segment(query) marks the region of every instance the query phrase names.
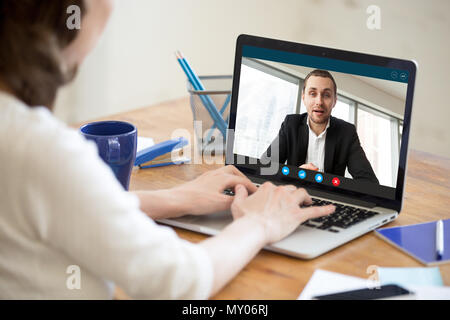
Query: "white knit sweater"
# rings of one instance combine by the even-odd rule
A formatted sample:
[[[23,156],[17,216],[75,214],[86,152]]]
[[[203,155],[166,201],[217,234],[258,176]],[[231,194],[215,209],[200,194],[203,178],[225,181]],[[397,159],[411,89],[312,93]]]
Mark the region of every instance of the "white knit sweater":
[[[40,107],[31,109],[11,95],[0,92],[0,299],[111,299],[115,283],[133,298],[154,299],[200,299],[207,298],[211,290],[213,278],[212,264],[206,252],[198,246],[178,238],[172,229],[157,225],[139,209],[139,201],[136,196],[123,190],[111,171],[98,157],[95,143],[87,141],[75,130],[69,128],[54,117],[47,109]]]

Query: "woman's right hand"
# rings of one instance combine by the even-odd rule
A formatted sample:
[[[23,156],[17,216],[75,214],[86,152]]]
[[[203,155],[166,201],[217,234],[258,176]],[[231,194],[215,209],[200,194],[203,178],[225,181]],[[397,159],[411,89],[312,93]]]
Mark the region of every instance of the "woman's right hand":
[[[276,186],[269,182],[265,182],[256,192],[249,196],[245,187],[241,185],[236,186],[234,200],[231,206],[232,215],[235,220],[244,217],[250,218],[263,227],[265,235],[265,241],[267,245],[278,241],[287,236],[297,228],[300,224],[309,219],[315,218],[333,213],[335,209],[334,205],[322,206],[313,206],[306,208],[301,208],[300,205],[311,205],[313,201],[305,189],[298,189],[292,185],[284,186]]]

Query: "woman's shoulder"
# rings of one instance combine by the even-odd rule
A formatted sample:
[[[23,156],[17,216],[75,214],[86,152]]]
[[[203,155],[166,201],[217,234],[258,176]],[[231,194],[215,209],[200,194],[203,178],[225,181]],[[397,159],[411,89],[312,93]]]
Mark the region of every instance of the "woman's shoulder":
[[[72,148],[77,145],[83,145],[84,139],[73,129],[69,127],[63,122],[55,117],[46,107],[35,107],[31,108],[20,101],[12,97],[7,97],[2,93],[0,96],[0,109],[2,114],[0,130],[3,131],[0,137],[0,144],[3,151],[7,153],[9,158],[16,156],[21,157],[32,157],[35,161],[42,155],[57,151],[62,151],[68,147]]]
[[[36,136],[37,139],[47,137],[45,136],[53,131],[51,130],[61,130],[64,126],[62,122],[52,115],[52,113],[46,108],[42,106],[30,107],[18,99],[8,94],[0,92],[0,108],[2,115],[1,120],[3,129],[8,136],[13,137],[13,134],[18,136],[17,138],[30,132],[36,131],[40,134]]]
[[[16,172],[28,173],[32,170],[48,174],[57,174],[60,169],[77,166],[98,161],[97,152],[95,145],[87,141],[74,129],[69,127],[62,121],[58,119],[45,107],[36,107],[30,108],[18,100],[4,97],[4,94],[0,94],[0,108],[2,115],[0,122],[0,146],[2,161],[5,170],[12,170]]]

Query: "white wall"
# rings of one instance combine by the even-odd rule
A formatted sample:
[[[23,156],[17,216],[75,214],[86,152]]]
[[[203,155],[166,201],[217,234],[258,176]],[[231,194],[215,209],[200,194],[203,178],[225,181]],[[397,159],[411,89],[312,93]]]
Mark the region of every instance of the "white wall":
[[[449,92],[450,76],[450,45],[448,38],[450,27],[450,0],[382,0],[279,0],[275,1],[243,0],[117,0],[116,8],[105,33],[98,46],[81,68],[77,80],[60,93],[55,110],[57,116],[68,122],[73,123],[186,96],[185,78],[173,55],[174,51],[178,49],[182,51],[198,74],[232,74],[236,36],[242,33],[252,34],[343,49],[416,60],[419,64],[414,105],[411,144],[413,148],[450,157],[450,131],[446,123],[450,117],[450,107],[445,95]],[[367,15],[366,8],[372,4],[378,5],[381,10],[381,30],[369,30],[366,26]]]

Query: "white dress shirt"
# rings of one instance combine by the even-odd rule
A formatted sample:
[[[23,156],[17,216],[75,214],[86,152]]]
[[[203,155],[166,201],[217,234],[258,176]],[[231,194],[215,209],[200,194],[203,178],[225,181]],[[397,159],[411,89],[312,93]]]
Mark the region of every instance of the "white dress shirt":
[[[132,298],[155,299],[207,299],[212,288],[213,274],[212,263],[206,251],[199,246],[179,238],[171,228],[158,225],[141,211],[138,197],[124,190],[108,166],[99,158],[95,143],[86,140],[77,132],[56,119],[47,109],[40,107],[31,109],[14,97],[0,92],[0,299],[111,299],[115,282]],[[79,282],[74,282],[76,269],[70,266],[79,266]]]
[[[307,123],[309,130],[308,150],[307,151],[306,164],[311,163],[317,167],[319,172],[324,172],[324,163],[325,149],[325,145],[327,130],[330,124],[330,119],[328,119],[327,125],[325,129],[322,133],[317,136],[312,130],[309,124],[309,115],[307,118]]]

